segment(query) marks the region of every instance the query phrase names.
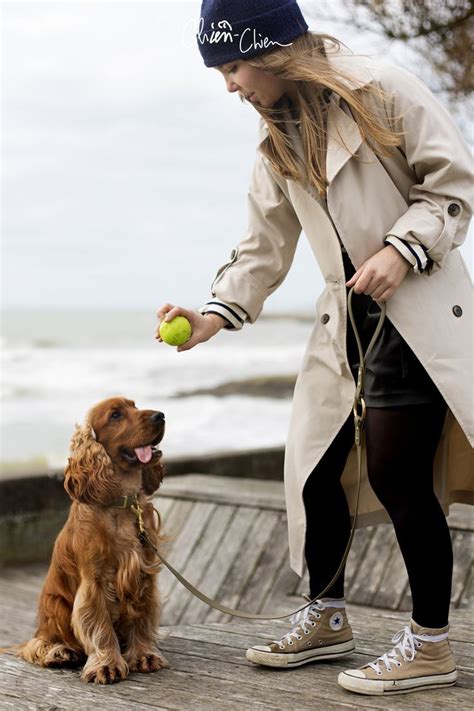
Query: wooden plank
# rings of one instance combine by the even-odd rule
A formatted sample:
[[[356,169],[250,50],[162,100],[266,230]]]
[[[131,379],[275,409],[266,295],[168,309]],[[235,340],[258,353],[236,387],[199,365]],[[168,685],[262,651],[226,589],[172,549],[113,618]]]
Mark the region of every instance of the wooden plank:
[[[215,507],[208,520],[207,524],[187,561],[180,571],[191,583],[200,588],[202,578],[216,551],[232,517],[234,516],[236,509],[232,506],[221,505]],[[194,598],[191,592],[182,584],[178,582],[171,592],[163,611],[163,622],[168,625],[178,623],[186,607]]]
[[[173,555],[174,549],[181,534],[186,521],[189,516],[193,506],[193,502],[189,500],[185,501],[176,501],[170,512],[169,518],[164,528],[164,533],[171,538],[162,547],[162,552],[165,558],[169,560],[174,565]],[[164,565],[158,576],[158,582],[162,604],[168,599],[169,591],[174,585],[176,579]]]
[[[262,611],[262,613],[279,616],[286,615],[286,626],[289,627],[289,618],[294,612],[307,604],[307,601],[302,596],[288,595],[274,595],[265,605]]]
[[[204,502],[194,502],[188,516],[175,540],[170,556],[165,556],[175,568],[180,571],[184,568],[193,551],[198,544],[203,531],[207,525],[209,518],[216,508],[216,504]],[[163,620],[166,620],[167,601],[173,598],[175,588],[179,584],[176,578],[164,565],[159,577],[159,586],[163,608]],[[164,590],[164,585],[166,585],[166,590]]]
[[[365,557],[365,554],[370,544],[375,528],[373,527],[364,527],[355,531],[353,542],[351,548],[346,565],[345,576],[345,587],[346,599],[350,601],[350,592],[352,584],[355,579]]]
[[[245,591],[240,600],[239,607],[244,610],[257,613],[261,611],[264,606],[266,601],[270,594],[279,571],[286,559],[288,551],[288,536],[286,515],[280,514],[278,518],[271,538],[268,547],[264,549],[252,576]]]
[[[405,592],[399,606],[399,610],[404,611],[411,611],[413,606],[412,596],[411,593],[411,589],[409,585],[406,586]]]
[[[467,504],[456,503],[451,505],[449,515],[447,518],[448,524],[450,528],[470,531],[474,531],[474,507]]]
[[[159,498],[170,497],[174,498],[211,501],[233,505],[242,505],[250,507],[260,507],[280,511],[286,511],[283,482],[270,480],[261,480],[248,478],[230,477],[201,474],[188,474],[167,478],[160,489]]]
[[[403,558],[396,538],[391,551],[390,563],[386,568],[381,578],[380,585],[371,602],[372,605],[379,608],[399,609],[400,604],[404,597],[408,586],[408,578]]]
[[[279,516],[278,512],[267,510],[261,510],[255,519],[234,559],[232,566],[223,584],[219,590],[218,597],[220,603],[232,608],[237,608],[255,568],[261,556],[267,547],[275,529]],[[207,622],[223,622],[227,616],[216,610],[210,610],[206,618]]]
[[[309,583],[309,572],[306,561],[305,559],[303,567],[303,575],[299,578],[297,578],[297,584],[291,594],[302,595],[303,593],[310,594]],[[321,545],[324,545],[324,541],[321,541]]]
[[[176,500],[170,510],[168,516],[165,528],[165,533],[174,539],[171,544],[172,547],[176,539],[180,534],[182,528],[189,515],[193,505],[192,500]]]
[[[465,587],[462,594],[459,606],[461,608],[469,608],[471,611],[474,606],[473,584],[474,576],[471,570],[468,574]]]
[[[473,564],[474,542],[474,534],[466,531],[452,530],[451,535],[453,550],[453,569],[451,603],[456,606],[460,605],[462,598],[462,594],[466,586],[468,576]]]
[[[162,522],[166,525],[169,519],[171,511],[175,503],[175,499],[166,497],[162,497],[158,496],[153,499],[153,503],[155,507],[158,511],[161,517]]]
[[[243,545],[249,530],[259,514],[259,509],[239,506],[236,511],[225,534],[221,540],[218,548],[212,560],[205,571],[200,582],[200,589],[208,596],[220,599],[220,589],[231,569],[236,555]],[[192,621],[197,622],[203,622],[207,617],[209,610],[208,606],[194,596],[189,602],[181,617],[182,622]]]
[[[262,610],[262,614],[273,614],[274,610],[284,609],[282,610],[290,609],[289,597],[297,585],[300,580],[299,576],[290,568],[289,551],[287,550],[283,563],[277,575],[272,589]],[[305,601],[300,595],[298,603],[295,607],[305,604]]]
[[[386,568],[390,561],[391,552],[395,542],[392,527],[387,525],[381,525],[376,528],[366,551],[355,578],[350,588],[350,598],[353,603],[366,605],[370,604],[377,591]]]

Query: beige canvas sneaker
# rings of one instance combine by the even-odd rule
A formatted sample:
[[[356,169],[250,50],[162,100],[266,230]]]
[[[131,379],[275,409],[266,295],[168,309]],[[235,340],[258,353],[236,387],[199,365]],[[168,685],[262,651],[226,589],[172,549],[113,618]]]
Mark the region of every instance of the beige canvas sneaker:
[[[457,678],[455,662],[448,640],[448,626],[437,629],[419,627],[412,619],[410,625],[395,634],[391,641],[396,644],[391,650],[372,662],[357,669],[344,671],[338,675],[338,682],[344,689],[358,693],[370,695],[378,695],[404,693],[453,685]]]
[[[293,628],[280,639],[271,641],[264,645],[253,646],[246,651],[246,658],[253,663],[273,667],[288,668],[297,666],[318,660],[329,659],[346,656],[355,649],[352,630],[348,622],[343,599],[335,600],[324,598],[297,613],[290,618]]]

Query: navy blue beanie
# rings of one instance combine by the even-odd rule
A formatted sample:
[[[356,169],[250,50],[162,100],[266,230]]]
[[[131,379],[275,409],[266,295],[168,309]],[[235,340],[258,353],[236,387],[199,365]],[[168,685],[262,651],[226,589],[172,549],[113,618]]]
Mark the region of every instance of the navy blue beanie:
[[[290,43],[309,29],[296,0],[203,0],[197,36],[199,50],[207,67],[213,67],[240,59],[244,60]]]

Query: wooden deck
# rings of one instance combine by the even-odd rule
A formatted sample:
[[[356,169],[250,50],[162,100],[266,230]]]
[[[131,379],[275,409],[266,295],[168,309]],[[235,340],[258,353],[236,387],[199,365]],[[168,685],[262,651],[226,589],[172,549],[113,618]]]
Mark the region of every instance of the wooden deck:
[[[409,620],[410,600],[395,539],[390,525],[357,531],[347,568],[348,610],[358,650],[345,660],[315,663],[286,672],[254,666],[245,659],[246,647],[281,636],[288,628],[288,621],[248,622],[217,613],[196,599],[163,568],[158,580],[164,606],[159,636],[160,647],[172,666],[153,675],[131,674],[126,681],[103,689],[81,682],[77,670],[44,670],[5,654],[0,655],[0,709],[92,709],[180,709],[188,711],[278,708],[311,709],[374,708],[474,708],[474,636],[472,632],[472,603],[469,594],[469,559],[472,555],[473,523],[469,507],[455,507],[449,520],[454,543],[455,561],[450,638],[459,669],[459,684],[447,690],[419,692],[388,699],[350,694],[337,686],[337,673],[345,668],[361,666],[391,648],[391,636]],[[282,483],[200,475],[186,475],[167,479],[156,501],[167,531],[175,539],[167,554],[171,562],[200,589],[228,605],[255,612],[282,614],[302,605],[307,583],[292,572],[288,563],[287,532]],[[6,568],[0,571],[0,647],[28,639],[34,629],[37,600],[47,568],[43,563],[27,566]]]

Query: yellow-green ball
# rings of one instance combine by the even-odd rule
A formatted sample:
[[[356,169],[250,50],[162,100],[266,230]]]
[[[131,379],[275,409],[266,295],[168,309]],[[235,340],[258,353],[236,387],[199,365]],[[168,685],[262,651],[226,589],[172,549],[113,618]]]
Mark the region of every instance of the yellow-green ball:
[[[188,319],[182,316],[177,316],[168,322],[162,320],[159,330],[160,336],[165,343],[174,346],[178,346],[182,345],[190,339],[192,332],[192,328]]]

